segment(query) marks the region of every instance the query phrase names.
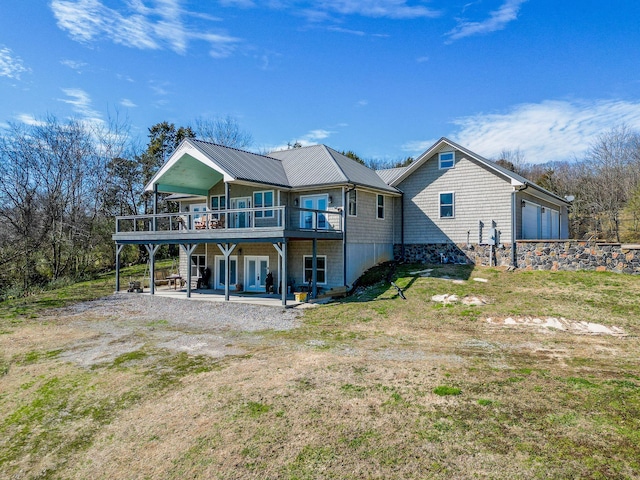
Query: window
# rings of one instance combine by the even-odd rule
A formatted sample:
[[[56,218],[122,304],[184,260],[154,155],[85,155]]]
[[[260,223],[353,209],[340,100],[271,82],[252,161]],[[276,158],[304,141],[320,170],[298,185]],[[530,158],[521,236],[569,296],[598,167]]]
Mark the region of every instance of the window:
[[[191,275],[193,279],[201,278],[203,272],[206,267],[206,258],[204,254],[192,254],[191,257]]]
[[[357,214],[357,192],[354,188],[354,190],[350,190],[348,193],[348,215],[351,216],[356,216]]]
[[[446,169],[453,168],[455,163],[455,153],[453,152],[441,152],[443,153],[439,153],[439,169]]]
[[[274,201],[274,191],[257,191],[253,193],[254,199],[254,207],[257,208],[273,207]],[[255,212],[255,218],[269,217],[273,217],[274,213],[273,210],[259,210]]]
[[[454,218],[454,192],[446,192],[444,193],[440,193],[440,218]]]
[[[384,219],[384,195],[377,194],[377,218],[380,219]]]
[[[317,284],[326,284],[326,256],[317,255]],[[313,256],[304,256],[304,267],[303,278],[306,284],[312,278],[313,270],[312,266],[313,262]]]

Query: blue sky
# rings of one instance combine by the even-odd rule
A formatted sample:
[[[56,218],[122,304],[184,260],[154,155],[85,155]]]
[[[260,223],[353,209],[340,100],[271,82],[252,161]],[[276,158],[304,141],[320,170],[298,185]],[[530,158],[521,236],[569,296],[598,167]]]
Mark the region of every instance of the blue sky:
[[[640,2],[633,0],[459,0],[326,0],[308,1],[286,0],[3,0],[0,9],[0,127],[11,122],[34,123],[47,114],[100,124],[116,114],[129,119],[133,134],[146,143],[147,128],[164,120],[185,126],[195,119],[232,115],[254,138],[253,150],[263,152],[297,141],[306,144],[324,143],[339,150],[353,150],[364,158],[391,160],[418,155],[443,135],[488,158],[496,158],[503,149],[519,149],[530,163],[580,158],[598,134],[620,124],[640,130]]]

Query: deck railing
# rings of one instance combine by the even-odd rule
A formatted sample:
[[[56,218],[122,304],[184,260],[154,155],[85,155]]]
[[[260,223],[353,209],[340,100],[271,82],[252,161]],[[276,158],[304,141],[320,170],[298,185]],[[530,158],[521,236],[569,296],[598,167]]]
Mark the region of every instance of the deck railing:
[[[212,210],[200,212],[185,212],[121,216],[116,217],[116,233],[145,232],[178,232],[183,231],[208,233],[212,234],[222,229],[227,230],[243,230],[278,229],[301,231],[342,231],[342,212],[336,209],[332,210],[320,210],[281,206],[220,210]]]

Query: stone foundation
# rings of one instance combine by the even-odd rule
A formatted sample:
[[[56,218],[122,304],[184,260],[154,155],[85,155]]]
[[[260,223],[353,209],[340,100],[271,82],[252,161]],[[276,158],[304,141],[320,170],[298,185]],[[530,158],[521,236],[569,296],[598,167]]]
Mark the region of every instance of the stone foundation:
[[[521,269],[534,270],[562,270],[566,271],[585,270],[608,271],[619,273],[640,274],[640,245],[629,245],[605,243],[594,243],[573,240],[549,241],[520,240],[516,242],[516,266]],[[490,246],[485,245],[445,243],[447,244],[404,244],[404,257],[401,245],[394,245],[394,259],[408,262],[437,264],[446,263],[503,266],[512,266],[511,246],[494,247],[492,257]]]
[[[394,245],[394,258],[397,260],[403,260],[408,262],[425,263],[446,263],[503,266],[507,266],[511,265],[511,247],[506,246],[493,248],[493,255],[491,255],[492,248],[488,245],[466,244],[460,244],[447,243],[443,244],[410,244],[404,245],[404,258],[402,255],[402,245]]]

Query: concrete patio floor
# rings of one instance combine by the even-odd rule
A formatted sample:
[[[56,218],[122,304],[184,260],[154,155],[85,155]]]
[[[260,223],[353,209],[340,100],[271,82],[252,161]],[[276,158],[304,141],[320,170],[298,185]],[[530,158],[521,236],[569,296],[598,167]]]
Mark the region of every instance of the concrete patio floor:
[[[169,298],[197,301],[224,302],[225,298],[224,291],[209,289],[195,289],[191,291],[191,297],[188,299],[186,288],[174,290],[173,287],[160,286],[155,288],[155,294],[153,295]],[[282,299],[280,295],[262,293],[231,293],[229,299],[229,303],[238,303],[277,307],[282,308]],[[310,308],[323,300],[304,302],[296,302],[294,295],[288,295],[286,308]],[[149,288],[145,288],[143,293],[139,293],[136,295],[151,295]],[[129,293],[125,290],[119,293]],[[129,294],[134,295],[134,293]]]

